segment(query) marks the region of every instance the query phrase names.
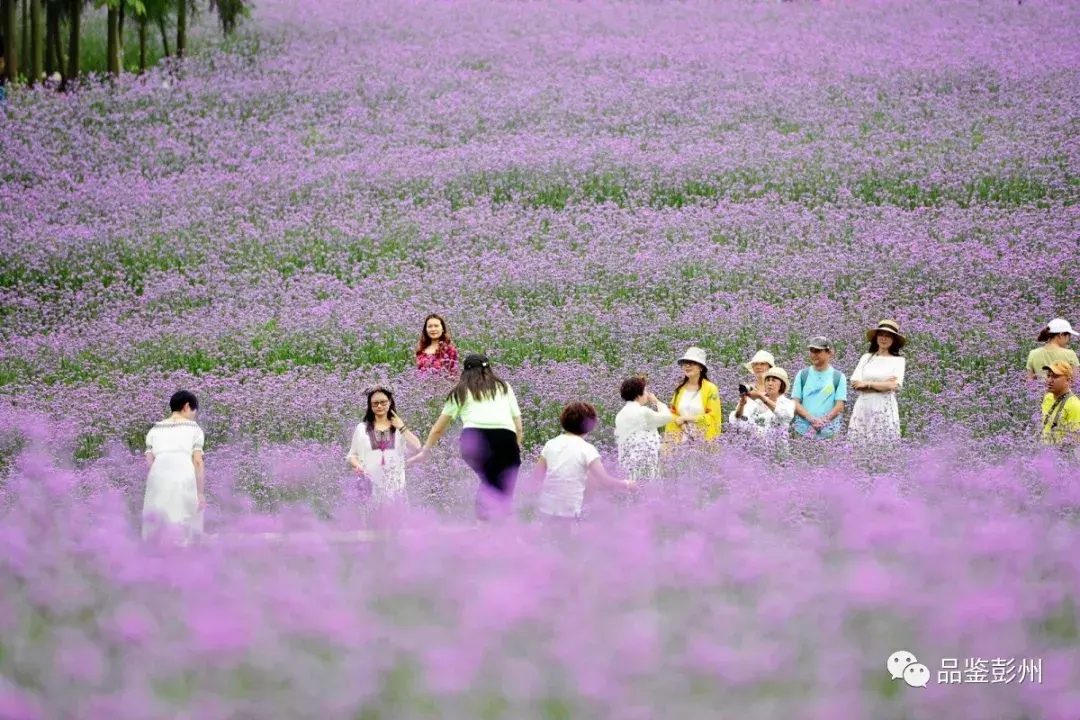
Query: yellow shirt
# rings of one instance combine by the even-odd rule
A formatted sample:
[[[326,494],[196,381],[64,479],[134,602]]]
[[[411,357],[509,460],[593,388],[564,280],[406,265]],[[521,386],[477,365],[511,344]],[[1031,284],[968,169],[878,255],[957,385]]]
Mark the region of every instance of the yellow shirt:
[[[700,391],[704,413],[696,420],[695,425],[702,433],[705,441],[712,441],[720,434],[722,426],[722,414],[721,403],[717,386],[710,381],[704,379],[701,383]],[[665,435],[671,440],[682,442],[685,436],[682,428],[672,420],[665,428]],[[673,416],[678,417],[678,408],[683,389],[682,387],[675,394],[670,406]]]
[[[1026,369],[1035,373],[1038,378],[1045,380],[1046,376],[1043,368],[1057,361],[1064,361],[1075,367],[1080,367],[1080,362],[1075,351],[1070,348],[1061,348],[1057,346],[1045,345],[1030,351],[1026,365]]]
[[[1052,393],[1047,393],[1044,397],[1042,404],[1042,413],[1043,421],[1042,442],[1049,445],[1058,445],[1070,439],[1074,440],[1080,440],[1080,399],[1075,395],[1071,394],[1057,410],[1050,412],[1056,401]]]

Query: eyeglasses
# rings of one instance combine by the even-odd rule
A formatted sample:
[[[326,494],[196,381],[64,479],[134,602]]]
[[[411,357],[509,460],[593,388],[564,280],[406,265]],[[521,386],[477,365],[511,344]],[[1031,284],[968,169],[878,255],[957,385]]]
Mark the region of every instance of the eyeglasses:
[[[379,406],[386,406],[390,404],[389,401],[383,400],[385,401],[374,401],[370,404],[374,407]]]

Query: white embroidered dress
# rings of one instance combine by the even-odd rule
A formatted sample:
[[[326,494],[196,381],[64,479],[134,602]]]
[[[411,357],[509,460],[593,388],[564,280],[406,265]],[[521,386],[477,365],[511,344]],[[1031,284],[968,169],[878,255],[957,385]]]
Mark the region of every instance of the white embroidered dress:
[[[147,538],[161,526],[166,525],[180,530],[188,538],[203,531],[203,513],[198,510],[198,496],[193,453],[203,449],[204,433],[194,421],[165,420],[155,424],[146,437],[146,454],[153,454],[154,459],[148,473],[142,513],[142,537]]]
[[[615,420],[615,435],[618,451],[619,463],[632,481],[660,478],[659,466],[662,441],[658,430],[670,422],[673,417],[669,409],[661,403],[659,411],[634,401],[629,401],[617,414]]]
[[[366,423],[361,422],[356,426],[347,458],[354,458],[359,461],[372,486],[372,500],[378,504],[406,498],[405,458],[405,441],[401,434],[395,431],[391,439],[391,432],[380,433],[376,432],[374,446]]]
[[[902,436],[896,395],[903,383],[906,361],[904,357],[864,354],[851,376],[851,381],[881,382],[895,376],[898,383],[898,390],[890,392],[860,392],[853,409],[848,430],[849,438],[861,444],[885,444],[898,442]]]

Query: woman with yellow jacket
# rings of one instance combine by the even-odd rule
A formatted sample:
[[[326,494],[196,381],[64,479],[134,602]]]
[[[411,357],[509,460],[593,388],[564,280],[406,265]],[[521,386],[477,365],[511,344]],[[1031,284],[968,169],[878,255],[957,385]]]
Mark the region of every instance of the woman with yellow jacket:
[[[691,346],[678,362],[685,376],[677,388],[671,403],[671,411],[676,418],[665,427],[665,441],[677,443],[701,440],[708,442],[713,440],[721,433],[722,416],[721,403],[717,386],[708,380],[705,350]]]

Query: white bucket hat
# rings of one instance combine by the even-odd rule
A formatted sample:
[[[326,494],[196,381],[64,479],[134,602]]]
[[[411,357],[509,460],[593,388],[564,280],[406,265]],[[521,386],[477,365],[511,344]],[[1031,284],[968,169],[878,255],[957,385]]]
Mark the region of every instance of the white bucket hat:
[[[751,360],[744,364],[744,367],[752,373],[753,371],[753,364],[761,362],[769,363],[770,368],[776,365],[774,356],[770,353],[760,349],[752,358]]]
[[[706,357],[706,353],[703,349],[696,347],[689,347],[678,362],[680,363],[687,361],[695,362],[696,363],[707,369]]]

